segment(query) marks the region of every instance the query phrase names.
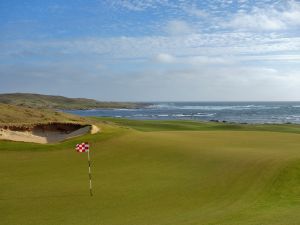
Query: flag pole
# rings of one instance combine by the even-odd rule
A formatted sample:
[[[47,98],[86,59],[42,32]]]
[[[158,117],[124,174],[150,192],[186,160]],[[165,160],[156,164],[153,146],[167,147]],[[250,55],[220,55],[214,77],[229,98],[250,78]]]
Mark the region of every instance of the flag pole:
[[[91,169],[91,165],[90,158],[89,149],[88,151],[88,163],[89,169],[88,167],[89,177],[89,184],[90,196],[93,196],[92,189],[92,184]]]

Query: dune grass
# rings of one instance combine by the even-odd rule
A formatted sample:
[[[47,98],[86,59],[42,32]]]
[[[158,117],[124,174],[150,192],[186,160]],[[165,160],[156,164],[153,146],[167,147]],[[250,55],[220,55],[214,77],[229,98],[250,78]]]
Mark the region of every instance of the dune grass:
[[[41,225],[87,225],[226,225],[300,225],[300,142],[299,127],[295,125],[265,125],[255,126],[179,121],[136,121],[105,119],[101,118],[94,121],[101,122],[102,133],[84,136],[54,145],[45,145],[0,141],[0,211],[1,225]],[[89,197],[86,154],[75,153],[74,146],[79,141],[89,141],[91,145],[92,169],[94,196]]]
[[[0,94],[0,103],[8,104],[12,105],[29,107],[41,109],[63,109],[67,110],[82,109],[106,108],[138,108],[146,106],[150,104],[143,103],[123,102],[103,102],[92,99],[80,98],[69,98],[62,96],[57,96],[37,94],[27,93],[11,93],[7,94]]]
[[[57,111],[54,111],[46,109],[39,109],[39,110],[31,108],[0,103],[0,127],[3,125],[17,125],[34,124],[38,123],[57,122],[73,122],[82,123],[87,121],[83,118],[78,116],[65,113]]]

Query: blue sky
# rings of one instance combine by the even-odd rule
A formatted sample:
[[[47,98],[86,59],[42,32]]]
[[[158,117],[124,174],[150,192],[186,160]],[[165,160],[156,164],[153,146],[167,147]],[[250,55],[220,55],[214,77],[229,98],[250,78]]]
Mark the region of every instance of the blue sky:
[[[300,100],[300,1],[292,0],[189,0],[72,0],[11,0],[0,2],[0,92],[25,92],[93,98],[101,100],[126,101],[213,101],[224,100],[228,101],[259,100]]]

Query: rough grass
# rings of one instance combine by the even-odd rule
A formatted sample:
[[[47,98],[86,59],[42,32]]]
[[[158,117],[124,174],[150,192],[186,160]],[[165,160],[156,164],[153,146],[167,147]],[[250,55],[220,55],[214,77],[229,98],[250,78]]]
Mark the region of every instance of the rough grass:
[[[8,125],[13,124],[11,125],[24,124],[34,124],[38,123],[57,122],[85,122],[86,120],[78,116],[73,115],[60,112],[56,111],[47,110],[43,109],[39,109],[39,110],[26,107],[15,106],[6,104],[1,104],[0,102],[0,126],[3,125]]]
[[[297,126],[290,125],[276,126],[263,125],[250,128],[243,126],[177,121],[133,121],[108,119],[109,123],[101,123],[102,133],[81,137],[55,145],[45,145],[0,141],[0,211],[1,225],[41,225],[69,225],[228,225],[292,225],[300,224],[300,137]],[[92,168],[95,196],[89,197],[86,154],[78,154],[73,150],[75,143],[85,140],[89,141],[91,145]]]
[[[119,102],[101,102],[93,99],[79,98],[69,98],[61,96],[56,96],[36,94],[26,93],[12,93],[8,94],[0,94],[0,103],[9,104],[20,106],[32,107],[42,109],[46,108],[51,109],[83,109],[106,108],[132,108],[143,107],[147,105],[143,103]]]

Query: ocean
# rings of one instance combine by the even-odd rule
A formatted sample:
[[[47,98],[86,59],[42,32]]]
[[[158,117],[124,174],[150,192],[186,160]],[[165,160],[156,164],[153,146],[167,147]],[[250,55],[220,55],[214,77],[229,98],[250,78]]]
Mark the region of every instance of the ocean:
[[[225,121],[229,122],[258,124],[269,123],[274,123],[278,124],[287,123],[291,123],[300,124],[300,102],[158,102],[156,103],[152,103],[148,108],[132,109],[103,109],[81,110],[68,110],[67,112],[83,116],[92,116],[107,117],[122,118],[142,120],[192,120],[215,121]]]

